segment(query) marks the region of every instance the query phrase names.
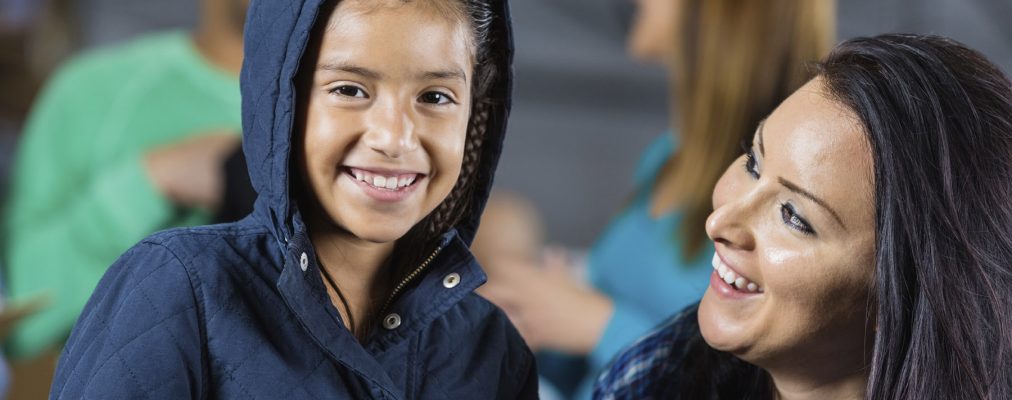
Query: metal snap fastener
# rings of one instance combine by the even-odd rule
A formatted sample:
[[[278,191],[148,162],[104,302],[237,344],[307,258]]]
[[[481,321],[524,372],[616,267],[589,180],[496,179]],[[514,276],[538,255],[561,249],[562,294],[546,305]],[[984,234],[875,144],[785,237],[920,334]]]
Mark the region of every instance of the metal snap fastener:
[[[391,330],[395,329],[399,327],[401,323],[401,317],[395,313],[391,313],[384,318],[383,323],[384,328]]]
[[[304,252],[302,252],[300,258],[300,267],[303,272],[307,271],[308,266],[309,262],[307,254]]]
[[[443,286],[446,288],[452,288],[456,286],[460,283],[461,279],[460,275],[457,273],[450,273],[444,277],[443,282]]]

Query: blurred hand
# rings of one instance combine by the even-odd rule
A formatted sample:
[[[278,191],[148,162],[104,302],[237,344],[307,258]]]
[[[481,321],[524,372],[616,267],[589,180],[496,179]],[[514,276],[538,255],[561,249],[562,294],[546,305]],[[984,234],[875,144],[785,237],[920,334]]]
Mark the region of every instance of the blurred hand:
[[[224,174],[222,166],[225,159],[240,146],[240,136],[233,133],[223,132],[211,132],[190,137],[183,140],[156,148],[148,152],[145,157],[145,166],[152,181],[161,193],[175,203],[183,206],[203,208],[212,211],[217,209],[222,200],[224,189]]]
[[[533,350],[550,349],[570,354],[584,355],[593,350],[601,336],[613,311],[613,303],[608,297],[581,283],[571,274],[571,266],[563,252],[547,252],[541,265],[519,260],[495,260],[495,266],[489,268],[489,282],[478,290],[480,294],[502,308]]]

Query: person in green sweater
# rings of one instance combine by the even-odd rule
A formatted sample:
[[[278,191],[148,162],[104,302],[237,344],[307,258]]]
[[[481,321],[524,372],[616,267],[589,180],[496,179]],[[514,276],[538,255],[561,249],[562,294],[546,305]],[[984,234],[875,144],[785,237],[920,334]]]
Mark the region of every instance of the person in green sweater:
[[[107,266],[128,248],[154,231],[176,226],[208,223],[222,202],[224,189],[223,162],[239,148],[241,125],[238,77],[242,62],[242,31],[248,0],[203,0],[200,20],[194,32],[171,31],[150,35],[120,46],[89,52],[65,64],[48,82],[29,116],[15,159],[5,221],[7,284],[11,302],[43,298],[48,306],[18,325],[7,345],[8,354],[15,358],[30,358],[61,346]]]

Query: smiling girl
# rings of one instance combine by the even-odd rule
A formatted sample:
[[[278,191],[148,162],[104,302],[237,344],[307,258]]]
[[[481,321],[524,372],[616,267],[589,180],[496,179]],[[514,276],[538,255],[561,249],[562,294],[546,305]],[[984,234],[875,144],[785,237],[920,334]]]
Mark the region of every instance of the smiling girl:
[[[817,77],[790,96],[758,128],[743,156],[726,170],[713,191],[713,207],[705,227],[716,248],[710,285],[699,306],[690,307],[622,354],[598,381],[596,396],[605,399],[1009,399],[1012,393],[1012,225],[1012,84],[1001,71],[977,52],[951,40],[933,36],[885,35],[851,40],[838,46],[821,66]]]
[[[51,393],[53,398],[425,398],[530,398],[537,390],[532,354],[502,312],[473,293],[486,277],[468,251],[500,152],[509,105],[512,47],[507,5],[499,0],[365,1],[253,1],[247,23],[245,61],[242,78],[245,154],[258,199],[254,213],[238,223],[168,231],[151,236],[122,256],[104,277],[68,340]]]

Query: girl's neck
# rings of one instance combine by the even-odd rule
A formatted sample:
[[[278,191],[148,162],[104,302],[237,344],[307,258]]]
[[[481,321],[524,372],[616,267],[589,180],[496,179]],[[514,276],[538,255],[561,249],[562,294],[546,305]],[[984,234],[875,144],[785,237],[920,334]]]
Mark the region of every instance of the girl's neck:
[[[330,277],[322,276],[333,304],[338,310],[348,329],[355,328],[353,333],[360,341],[364,339],[374,315],[382,305],[389,285],[384,268],[394,246],[394,243],[373,243],[358,238],[349,232],[336,227],[330,227],[322,229],[311,229],[309,235],[314,247],[321,267]],[[329,284],[332,277],[334,285]]]

